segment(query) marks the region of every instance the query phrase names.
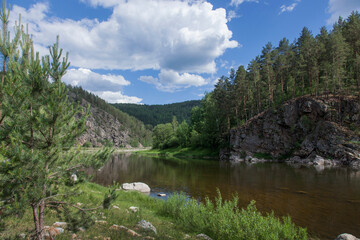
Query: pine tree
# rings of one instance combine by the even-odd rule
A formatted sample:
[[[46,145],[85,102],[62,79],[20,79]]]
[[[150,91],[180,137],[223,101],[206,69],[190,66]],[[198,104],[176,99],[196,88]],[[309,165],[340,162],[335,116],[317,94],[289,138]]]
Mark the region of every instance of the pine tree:
[[[0,109],[1,113],[0,130],[1,154],[6,160],[0,164],[0,199],[3,204],[3,216],[14,214],[22,216],[27,208],[32,208],[35,230],[34,238],[41,240],[44,236],[45,208],[51,205],[59,207],[70,203],[62,201],[63,194],[58,194],[59,188],[65,188],[65,183],[70,170],[83,166],[82,160],[78,150],[74,148],[77,138],[85,131],[85,122],[89,112],[84,112],[77,106],[70,104],[67,98],[67,92],[65,84],[60,81],[69,66],[67,53],[63,59],[58,39],[54,45],[50,47],[50,56],[40,57],[34,50],[32,40],[29,34],[24,31],[19,21],[15,28],[15,36],[12,40],[8,31],[8,22],[10,11],[6,7],[6,1],[3,1],[3,8],[0,16],[3,30],[0,37],[0,49],[3,59],[2,81],[0,87]],[[89,156],[87,163],[94,162],[100,158],[109,156],[110,151],[100,151],[96,156]],[[83,115],[79,119],[75,119],[75,115]]]

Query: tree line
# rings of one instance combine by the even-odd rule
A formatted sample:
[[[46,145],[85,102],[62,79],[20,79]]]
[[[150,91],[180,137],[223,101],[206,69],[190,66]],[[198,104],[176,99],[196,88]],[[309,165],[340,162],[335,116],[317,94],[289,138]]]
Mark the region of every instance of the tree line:
[[[190,122],[191,112],[192,108],[200,105],[200,100],[194,100],[188,101],[178,103],[159,105],[152,105],[130,104],[122,104],[118,103],[116,104],[112,104],[113,106],[130,115],[135,117],[147,125],[151,125],[151,128],[156,125],[161,124],[168,123],[172,121],[173,116],[176,116],[177,120],[181,122],[185,120]]]
[[[269,108],[274,108],[288,100],[299,96],[310,95],[316,96],[323,95],[341,96],[350,94],[360,96],[360,12],[352,12],[348,19],[339,18],[330,31],[324,26],[315,37],[308,28],[304,27],[297,39],[292,42],[285,38],[281,39],[278,46],[274,46],[269,42],[263,47],[260,55],[251,60],[247,67],[240,65],[237,70],[231,69],[228,76],[222,76],[217,82],[213,91],[206,94],[201,102],[201,106],[192,108],[191,122],[187,125],[188,131],[185,135],[188,139],[187,146],[211,148],[215,149],[228,146],[229,130],[233,127],[240,126],[252,117]],[[153,137],[154,141],[159,138],[159,133],[163,133],[164,125],[159,125],[154,128]],[[174,143],[175,138],[182,138],[174,131],[170,142]]]

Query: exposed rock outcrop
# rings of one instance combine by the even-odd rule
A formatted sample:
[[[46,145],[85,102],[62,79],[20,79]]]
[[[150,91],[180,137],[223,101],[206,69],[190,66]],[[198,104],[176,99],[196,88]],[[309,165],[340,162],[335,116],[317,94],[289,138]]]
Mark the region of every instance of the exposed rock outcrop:
[[[86,131],[79,139],[80,145],[89,144],[94,147],[101,147],[109,143],[110,143],[116,147],[122,147],[131,148],[130,141],[129,130],[126,129],[121,122],[112,115],[105,111],[97,107],[95,107],[90,104],[90,113],[91,113],[86,122],[87,127]],[[80,106],[84,108],[84,111],[88,107],[89,103],[85,99],[81,99]],[[76,95],[69,91],[69,99],[75,102]]]
[[[283,160],[287,159],[294,162],[304,162],[316,165],[349,165],[353,167],[360,167],[360,104],[357,98],[353,97],[329,97],[301,97],[290,101],[275,110],[269,110],[262,113],[249,120],[246,124],[238,128],[232,129],[230,135],[230,160],[235,161],[243,161],[247,156],[268,155],[268,159],[279,160]]]

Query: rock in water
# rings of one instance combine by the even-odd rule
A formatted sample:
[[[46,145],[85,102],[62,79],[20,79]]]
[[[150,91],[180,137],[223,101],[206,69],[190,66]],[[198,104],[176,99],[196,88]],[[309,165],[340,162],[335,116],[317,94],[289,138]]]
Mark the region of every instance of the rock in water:
[[[136,182],[132,183],[126,183],[122,184],[122,189],[128,191],[138,191],[142,193],[149,193],[151,190],[149,186],[147,184],[139,182]]]
[[[141,221],[137,223],[137,226],[142,228],[146,230],[152,231],[156,234],[157,234],[157,230],[156,229],[151,223],[144,220],[141,220]]]
[[[359,240],[359,239],[352,235],[351,234],[343,233],[344,234],[340,234],[335,240]]]

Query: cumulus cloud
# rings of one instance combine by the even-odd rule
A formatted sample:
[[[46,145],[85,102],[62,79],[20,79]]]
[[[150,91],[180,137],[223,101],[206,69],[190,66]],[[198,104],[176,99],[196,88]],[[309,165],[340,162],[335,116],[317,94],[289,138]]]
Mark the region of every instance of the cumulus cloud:
[[[77,69],[69,69],[63,78],[63,81],[68,84],[75,86],[81,86],[85,89],[91,91],[103,91],[110,90],[117,91],[121,90],[123,86],[130,85],[130,82],[126,80],[123,76],[119,75],[114,75],[108,74],[104,75],[96,73],[88,69],[82,68]]]
[[[123,86],[127,86],[131,84],[123,76],[119,75],[105,74],[99,74],[88,69],[82,68],[77,69],[69,69],[63,78],[64,83],[74,86],[80,86],[86,90],[91,92],[105,100],[110,103],[138,103],[142,101],[142,98],[127,96],[122,94],[122,90]]]
[[[120,0],[83,0],[94,6],[99,5],[112,8],[112,14],[105,22],[97,19],[83,19],[79,20],[63,19],[50,17],[49,5],[41,3],[33,5],[29,10],[17,6],[13,7],[13,17],[21,13],[23,21],[29,23],[30,30],[34,35],[34,40],[37,50],[44,53],[48,45],[54,42],[56,35],[60,35],[60,42],[62,47],[70,52],[70,59],[73,66],[92,69],[129,69],[133,70],[154,69],[158,70],[165,69],[176,71],[180,73],[190,72],[195,73],[215,73],[216,69],[215,59],[223,54],[226,49],[237,47],[238,43],[232,39],[232,33],[228,28],[225,8],[213,9],[212,5],[206,1],[154,0],[134,0],[130,1]]]
[[[297,6],[298,2],[294,2],[296,3],[292,3],[291,5],[285,6],[287,5],[283,5],[280,7],[280,11],[279,14],[286,12],[292,12],[295,8]]]
[[[336,22],[340,16],[344,18],[348,17],[351,13],[353,11],[360,11],[360,1],[358,0],[329,0],[328,8],[328,12],[332,15],[331,16],[327,21],[328,22],[326,23],[330,25]]]
[[[230,5],[232,6],[236,6],[236,7],[245,2],[254,2],[258,3],[260,1],[258,0],[231,0],[231,1]]]
[[[158,78],[156,78],[152,76],[142,76],[138,79],[140,80],[147,83],[155,85],[156,88],[161,91],[169,92],[173,92],[178,89],[181,88],[187,88],[193,86],[197,87],[202,86],[208,84],[208,83],[204,78],[199,75],[186,73],[180,74],[179,73],[172,70],[161,70],[158,76]]]
[[[122,94],[122,92],[102,91],[104,92],[92,92],[101,98],[105,100],[110,103],[139,103],[143,100],[142,99],[137,97],[131,96],[127,96]]]

